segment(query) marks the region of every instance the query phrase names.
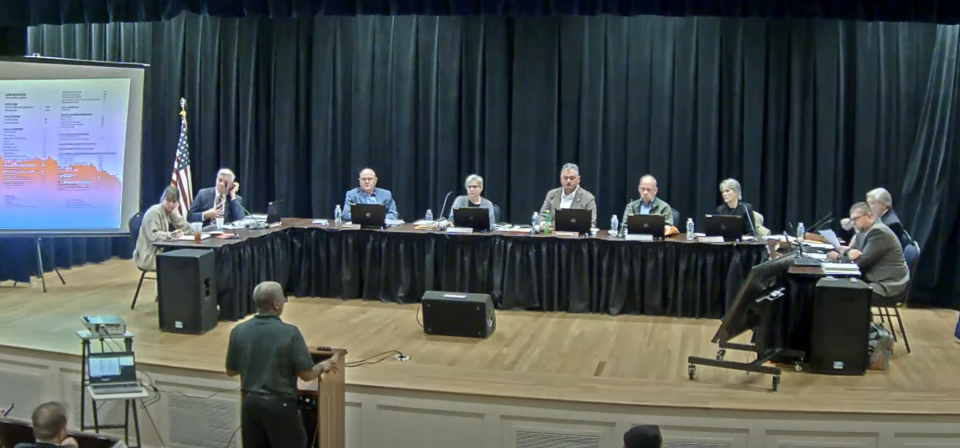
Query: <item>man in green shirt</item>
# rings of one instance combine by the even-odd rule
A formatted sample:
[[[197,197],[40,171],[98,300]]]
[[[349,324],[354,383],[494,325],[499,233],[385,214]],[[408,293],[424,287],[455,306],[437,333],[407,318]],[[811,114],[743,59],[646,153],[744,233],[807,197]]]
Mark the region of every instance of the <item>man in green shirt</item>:
[[[296,327],[280,320],[286,300],[281,286],[275,282],[262,282],[255,288],[253,296],[258,313],[255,317],[237,326],[231,331],[226,360],[226,373],[232,377],[240,374],[242,399],[241,408],[241,432],[244,447],[305,448],[307,444],[307,437],[297,405],[297,377],[308,382],[319,378],[323,373],[336,371],[337,356],[315,365],[302,335]]]

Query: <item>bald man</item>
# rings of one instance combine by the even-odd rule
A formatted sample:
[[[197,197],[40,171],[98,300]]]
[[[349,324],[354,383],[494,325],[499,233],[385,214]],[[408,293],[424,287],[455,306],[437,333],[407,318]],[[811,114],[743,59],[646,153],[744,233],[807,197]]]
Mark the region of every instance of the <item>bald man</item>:
[[[226,373],[231,377],[239,375],[241,382],[241,434],[244,448],[306,448],[307,438],[297,406],[297,378],[309,382],[315,380],[325,373],[336,370],[337,356],[315,365],[299,328],[280,321],[286,300],[282,287],[277,282],[262,282],[254,288],[253,298],[258,314],[253,318],[236,326],[230,333],[226,359]]]
[[[376,187],[377,181],[376,173],[370,168],[364,168],[359,175],[359,187],[350,190],[346,193],[342,215],[344,221],[351,221],[351,207],[355,204],[381,204],[385,206],[385,219],[392,220],[398,219],[398,213],[396,205],[391,192],[388,190]]]
[[[670,225],[674,225],[673,220],[672,209],[670,205],[657,197],[658,190],[657,181],[652,175],[645,175],[640,178],[638,189],[641,198],[628,203],[625,209],[621,223],[621,233],[627,226],[628,217],[632,215],[659,215],[665,217],[665,224]]]

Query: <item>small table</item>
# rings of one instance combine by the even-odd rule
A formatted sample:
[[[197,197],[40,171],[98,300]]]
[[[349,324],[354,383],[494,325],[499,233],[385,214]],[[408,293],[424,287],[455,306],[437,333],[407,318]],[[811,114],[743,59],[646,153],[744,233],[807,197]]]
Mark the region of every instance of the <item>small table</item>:
[[[90,386],[86,386],[86,391],[91,398],[95,432],[99,433],[101,429],[124,429],[124,443],[130,448],[141,448],[142,444],[140,433],[139,421],[136,406],[137,401],[149,396],[146,390],[141,387],[140,392],[117,394],[97,394]],[[100,401],[124,401],[124,424],[99,425],[97,402]],[[133,415],[134,427],[137,443],[136,445],[130,445],[129,434],[129,423],[131,411]]]

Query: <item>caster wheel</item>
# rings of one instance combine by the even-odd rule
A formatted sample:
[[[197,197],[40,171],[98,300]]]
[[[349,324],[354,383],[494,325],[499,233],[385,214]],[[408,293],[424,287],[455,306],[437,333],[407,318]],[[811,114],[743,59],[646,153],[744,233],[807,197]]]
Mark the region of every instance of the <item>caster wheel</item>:
[[[803,369],[802,365],[800,363],[796,363],[794,367],[795,371],[797,372],[801,372]]]
[[[716,359],[720,361],[723,361],[726,353],[726,350],[724,349],[719,349],[716,355]]]
[[[690,380],[694,380],[696,375],[696,367],[693,365],[689,365],[688,368],[688,375]]]
[[[779,375],[773,377],[772,385],[772,389],[773,391],[777,391],[779,390],[780,382],[781,379]]]

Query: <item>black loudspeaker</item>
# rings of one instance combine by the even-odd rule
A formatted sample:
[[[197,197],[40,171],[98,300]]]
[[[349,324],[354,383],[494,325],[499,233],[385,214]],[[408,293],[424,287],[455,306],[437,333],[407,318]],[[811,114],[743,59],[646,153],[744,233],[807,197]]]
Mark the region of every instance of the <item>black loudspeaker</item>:
[[[159,254],[156,256],[160,330],[164,332],[195,334],[203,334],[216,327],[218,320],[217,287],[215,273],[215,254],[212,250],[188,249],[180,249]]]
[[[27,49],[27,27],[16,27],[0,26],[0,56],[25,56]]]
[[[809,370],[814,373],[845,375],[863,375],[869,366],[868,342],[871,320],[871,310],[872,288],[864,282],[854,278],[824,278],[817,282],[814,306],[810,350],[810,361]]]
[[[486,338],[493,334],[496,328],[496,317],[492,300],[489,294],[479,294],[427,291],[421,299],[424,330],[426,334],[478,338]]]

